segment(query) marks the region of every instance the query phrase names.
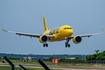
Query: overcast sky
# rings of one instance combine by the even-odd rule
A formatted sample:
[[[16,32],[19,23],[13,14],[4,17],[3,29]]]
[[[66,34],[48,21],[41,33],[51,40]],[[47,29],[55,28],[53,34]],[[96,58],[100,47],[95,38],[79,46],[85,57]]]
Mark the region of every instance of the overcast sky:
[[[61,26],[66,24],[71,25],[74,31],[74,35],[88,34],[93,33],[101,32],[103,25],[105,28],[105,0],[0,0],[0,27],[3,23],[5,29],[15,31],[24,32],[29,33],[42,34],[44,30],[43,25],[43,21],[42,16],[45,15],[47,20],[47,24],[49,28],[50,29]],[[1,28],[0,31],[0,53],[6,53],[25,54],[91,54],[95,53],[95,50],[100,50],[100,52],[104,50],[105,50],[105,33],[101,34],[102,35],[93,36],[89,38],[83,38],[81,43],[79,44],[74,44],[72,41],[72,40],[68,43],[72,44],[70,48],[65,48],[65,41],[49,43],[48,41],[49,47],[44,49],[43,44],[40,43],[38,38],[33,38],[22,36],[20,36],[10,33],[3,32]]]

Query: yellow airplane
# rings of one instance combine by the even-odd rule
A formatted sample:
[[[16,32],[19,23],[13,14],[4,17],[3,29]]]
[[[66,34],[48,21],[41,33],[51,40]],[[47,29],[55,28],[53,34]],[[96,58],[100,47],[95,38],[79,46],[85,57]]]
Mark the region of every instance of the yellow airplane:
[[[4,29],[2,25],[2,30],[6,32],[16,33],[14,34],[21,36],[21,35],[24,36],[34,37],[39,38],[39,40],[42,44],[43,42],[43,47],[48,47],[47,41],[48,42],[52,42],[66,40],[65,45],[65,47],[70,47],[69,41],[72,39],[72,41],[76,44],[80,43],[82,41],[82,37],[89,37],[95,35],[101,34],[105,31],[104,30],[102,27],[102,32],[100,33],[87,34],[81,35],[73,35],[73,31],[72,27],[68,25],[64,25],[53,29],[51,30],[48,29],[46,22],[46,18],[47,17],[43,16],[44,29],[44,33],[42,34],[34,34],[19,32],[9,31]]]

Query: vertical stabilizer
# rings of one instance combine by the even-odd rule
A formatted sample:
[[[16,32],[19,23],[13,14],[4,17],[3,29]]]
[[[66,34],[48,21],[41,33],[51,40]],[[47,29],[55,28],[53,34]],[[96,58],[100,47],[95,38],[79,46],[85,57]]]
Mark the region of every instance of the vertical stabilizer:
[[[47,31],[48,31],[48,29],[46,21],[46,17],[44,16],[43,15],[43,19],[44,27],[44,32]]]

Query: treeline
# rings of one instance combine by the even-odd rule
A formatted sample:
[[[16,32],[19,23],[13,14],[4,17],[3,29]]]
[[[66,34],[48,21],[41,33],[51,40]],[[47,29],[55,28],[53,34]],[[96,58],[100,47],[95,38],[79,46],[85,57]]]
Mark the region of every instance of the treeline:
[[[98,53],[100,51],[98,50],[97,49],[96,54],[86,56],[86,60],[88,61],[93,60],[105,60],[105,51]]]
[[[60,62],[63,63],[86,63],[86,61],[78,58],[74,59],[60,59]]]

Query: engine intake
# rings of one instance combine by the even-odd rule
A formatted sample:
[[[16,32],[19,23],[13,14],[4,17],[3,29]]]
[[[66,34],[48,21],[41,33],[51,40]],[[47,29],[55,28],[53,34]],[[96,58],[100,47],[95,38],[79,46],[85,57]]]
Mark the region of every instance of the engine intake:
[[[72,39],[75,44],[77,44],[81,42],[82,40],[83,39],[79,36],[76,36]]]
[[[42,35],[44,36],[40,36],[39,41],[42,43],[47,42],[48,38],[46,35]]]

